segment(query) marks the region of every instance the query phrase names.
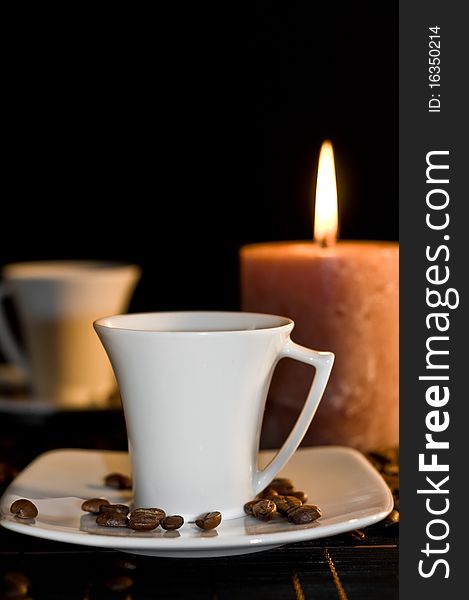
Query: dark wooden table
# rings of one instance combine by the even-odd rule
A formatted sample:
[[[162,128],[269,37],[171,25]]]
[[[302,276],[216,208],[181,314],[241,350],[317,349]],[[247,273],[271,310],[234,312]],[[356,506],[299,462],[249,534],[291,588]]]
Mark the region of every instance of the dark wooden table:
[[[140,557],[118,552],[64,544],[17,534],[0,527],[0,600],[6,598],[61,599],[120,599],[133,600],[159,599],[263,600],[314,599],[384,600],[398,598],[398,524],[389,525],[381,523],[360,532],[290,545],[270,551],[235,557],[204,559],[179,559]],[[0,415],[0,493],[18,470],[22,468],[36,456],[49,449],[62,447],[126,449],[124,421],[119,411],[98,413],[80,413],[60,415],[39,420]],[[396,455],[392,453],[386,458],[372,457],[376,465],[383,470],[398,498]]]

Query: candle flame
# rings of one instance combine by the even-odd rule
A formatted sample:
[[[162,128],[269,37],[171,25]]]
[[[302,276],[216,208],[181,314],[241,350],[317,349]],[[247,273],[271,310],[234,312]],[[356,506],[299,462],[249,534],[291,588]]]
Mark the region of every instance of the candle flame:
[[[337,237],[338,223],[337,190],[334,157],[332,143],[326,139],[322,145],[319,158],[316,190],[315,203],[314,232],[314,240],[323,246],[327,246],[334,245]]]

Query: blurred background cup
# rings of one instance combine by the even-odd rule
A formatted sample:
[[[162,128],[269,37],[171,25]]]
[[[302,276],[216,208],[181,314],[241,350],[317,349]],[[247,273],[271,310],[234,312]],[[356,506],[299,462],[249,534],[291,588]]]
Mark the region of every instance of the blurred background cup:
[[[126,311],[132,294],[141,274],[139,266],[129,264],[95,261],[51,261],[9,264],[3,270],[3,280],[0,284],[0,348],[7,360],[24,371],[34,397],[68,407],[102,406],[116,390],[116,384],[109,361],[94,332],[92,324],[97,318]],[[7,298],[11,300],[13,310],[24,345],[24,351],[18,340],[5,302]]]

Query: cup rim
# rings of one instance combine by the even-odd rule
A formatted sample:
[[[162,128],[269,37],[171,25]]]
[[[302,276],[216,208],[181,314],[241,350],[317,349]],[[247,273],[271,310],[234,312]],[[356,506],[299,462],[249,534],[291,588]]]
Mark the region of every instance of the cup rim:
[[[5,280],[37,280],[76,279],[82,277],[89,277],[95,275],[100,275],[115,274],[129,271],[138,274],[141,270],[139,266],[131,262],[93,259],[73,259],[53,260],[23,261],[5,264],[2,268],[2,275]]]
[[[257,313],[245,311],[221,311],[201,310],[185,311],[162,311],[131,313],[107,316],[94,321],[93,326],[97,332],[113,331],[118,332],[131,332],[144,335],[218,335],[228,333],[246,335],[262,332],[268,332],[293,329],[294,321],[288,317],[266,313]],[[264,324],[258,327],[245,327],[235,328],[225,327],[216,329],[204,328],[191,329],[187,328],[161,329],[146,327],[129,326],[129,322],[157,317],[170,317],[170,316],[182,318],[192,316],[222,318],[228,318],[241,317],[262,320],[266,322],[270,319],[277,320],[277,324],[273,322],[271,326]]]

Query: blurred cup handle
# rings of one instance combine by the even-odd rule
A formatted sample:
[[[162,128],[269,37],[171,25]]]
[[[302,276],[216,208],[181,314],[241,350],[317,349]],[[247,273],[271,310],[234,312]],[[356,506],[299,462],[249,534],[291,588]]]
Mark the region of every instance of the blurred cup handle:
[[[21,369],[27,374],[30,375],[30,367],[28,361],[25,356],[13,334],[5,310],[4,300],[10,295],[8,286],[8,282],[0,282],[0,348],[4,354],[8,361],[12,363]]]

